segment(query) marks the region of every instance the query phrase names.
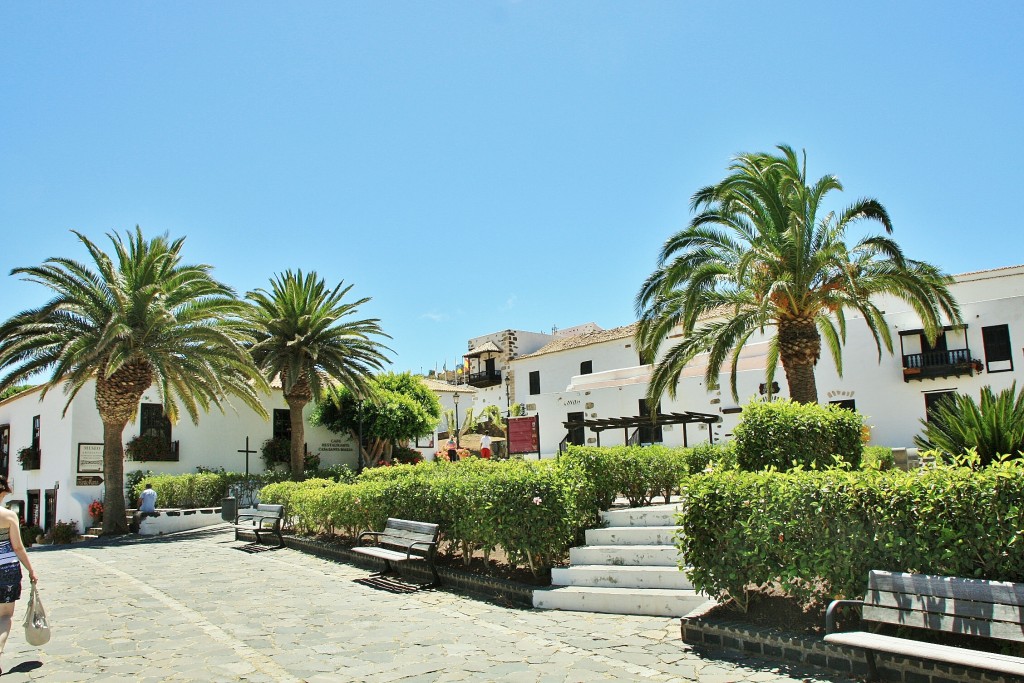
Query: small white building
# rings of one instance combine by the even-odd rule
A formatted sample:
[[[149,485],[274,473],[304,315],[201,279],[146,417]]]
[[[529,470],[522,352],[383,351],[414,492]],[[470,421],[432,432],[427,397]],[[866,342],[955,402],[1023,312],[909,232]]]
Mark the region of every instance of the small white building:
[[[103,429],[95,403],[95,382],[90,382],[80,391],[62,415],[67,398],[60,387],[50,390],[43,399],[39,387],[0,402],[0,474],[7,475],[14,493],[6,499],[9,507],[17,507],[27,522],[49,529],[56,520],[90,521],[87,508],[91,501],[103,498]],[[263,419],[237,399],[222,413],[216,410],[202,415],[196,426],[186,416],[173,427],[165,418],[155,386],[142,397],[134,423],[129,423],[124,432],[124,442],[141,433],[160,433],[171,444],[172,459],[167,461],[125,462],[125,472],[148,469],[158,473],[194,473],[199,466],[245,472],[248,457],[248,471],[256,473],[266,470],[259,451],[264,441],[273,437],[290,437],[290,413],[279,386],[264,397],[263,404],[271,419]],[[306,423],[305,433],[307,452],[320,454],[322,465],[345,464],[355,468],[357,457],[354,443],[349,438]],[[39,454],[38,461],[21,463],[18,458],[19,451],[31,445]]]

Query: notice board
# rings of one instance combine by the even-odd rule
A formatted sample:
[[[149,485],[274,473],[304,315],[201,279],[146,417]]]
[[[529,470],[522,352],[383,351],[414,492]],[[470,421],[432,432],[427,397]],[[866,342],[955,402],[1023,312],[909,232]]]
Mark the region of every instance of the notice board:
[[[525,417],[510,417],[508,423],[508,453],[513,454],[540,453],[539,426],[539,415]]]

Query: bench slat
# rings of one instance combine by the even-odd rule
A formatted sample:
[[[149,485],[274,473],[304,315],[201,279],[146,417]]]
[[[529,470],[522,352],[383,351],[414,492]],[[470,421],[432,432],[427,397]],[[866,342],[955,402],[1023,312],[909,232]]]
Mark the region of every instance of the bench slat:
[[[1024,642],[1024,631],[1020,624],[937,614],[924,614],[920,612],[883,607],[865,605],[863,609],[863,619],[867,621],[881,622],[945,632],[986,637],[1017,642]]]
[[[420,555],[413,554],[407,557],[406,553],[373,546],[362,546],[353,548],[355,552],[366,555],[395,561],[418,560],[425,560],[426,558]]]
[[[916,658],[925,658],[963,666],[974,667],[1014,675],[1024,675],[1024,658],[917,641],[865,632],[844,632],[825,635],[826,642]]]
[[[994,581],[976,580],[957,577],[946,577],[874,570],[869,572],[868,591],[883,591],[969,600],[1024,607],[1024,584]]]
[[[957,598],[947,598],[900,593],[872,591],[865,598],[865,606],[875,606],[907,610],[927,614],[947,615],[953,617],[963,617],[1004,622],[1012,624],[1021,624],[1024,619],[1024,609],[1014,606],[995,603],[976,602]]]

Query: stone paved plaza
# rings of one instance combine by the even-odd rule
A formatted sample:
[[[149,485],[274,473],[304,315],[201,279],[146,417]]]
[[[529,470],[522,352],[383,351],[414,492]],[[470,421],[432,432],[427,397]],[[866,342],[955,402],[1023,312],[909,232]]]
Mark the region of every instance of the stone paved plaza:
[[[110,543],[96,542],[29,551],[41,579],[41,595],[54,624],[53,640],[43,648],[27,647],[21,625],[25,601],[19,602],[14,629],[1,661],[5,681],[358,681],[419,683],[450,681],[582,682],[601,681],[699,681],[703,683],[849,680],[769,662],[727,659],[716,653],[698,654],[680,641],[679,619],[527,610],[501,607],[442,590],[406,594],[390,592],[357,582],[368,575],[367,570],[316,558],[288,549],[248,553],[224,526],[157,539],[131,539]]]

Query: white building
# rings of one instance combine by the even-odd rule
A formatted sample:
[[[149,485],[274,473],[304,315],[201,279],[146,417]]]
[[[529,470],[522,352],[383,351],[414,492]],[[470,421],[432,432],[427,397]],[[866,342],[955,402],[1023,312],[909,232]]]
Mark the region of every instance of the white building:
[[[894,447],[911,446],[932,401],[950,391],[978,396],[983,385],[1001,391],[1022,376],[1024,333],[1024,265],[959,275],[951,290],[961,306],[964,327],[947,329],[932,348],[927,348],[919,319],[906,304],[892,297],[878,300],[893,334],[894,352],[880,357],[864,320],[848,316],[847,339],[843,352],[843,377],[839,375],[826,349],[816,369],[819,401],[846,405],[863,413],[871,430],[871,443]],[[728,439],[739,419],[741,405],[766,393],[764,369],[768,337],[754,337],[741,354],[737,376],[738,402],[732,399],[728,366],[712,388],[704,386],[705,358],[699,357],[682,373],[676,399],[662,396],[660,413],[688,412],[721,416],[718,424],[671,425],[636,435],[620,430],[565,429],[564,422],[646,415],[645,395],[653,366],[640,363],[633,339],[634,325],[608,330],[590,330],[574,336],[554,338],[538,350],[510,359],[512,402],[524,403],[528,415],[539,415],[542,455],[555,455],[561,442],[613,445],[626,443],[630,436],[643,442],[660,441],[672,446]],[[785,376],[781,364],[776,373],[777,395],[787,395]]]
[[[43,399],[40,387],[0,402],[0,473],[8,476],[14,493],[6,501],[9,507],[18,507],[26,521],[48,529],[57,519],[88,522],[87,506],[93,499],[103,499],[102,466],[103,429],[95,403],[95,385],[92,381],[83,388],[62,415],[67,398],[60,387],[50,390]],[[125,427],[124,442],[143,432],[163,434],[171,445],[174,459],[169,461],[125,462],[125,472],[148,469],[158,473],[195,473],[197,466],[222,467],[230,471],[246,471],[246,457],[249,471],[255,473],[265,470],[259,448],[270,437],[290,437],[289,411],[278,386],[262,402],[271,418],[266,421],[238,400],[234,401],[237,411],[231,407],[201,415],[198,426],[185,418],[173,427],[165,419],[155,386],[142,397],[135,422]],[[353,441],[320,427],[310,426],[307,421],[305,432],[307,451],[320,454],[322,465],[341,464],[356,466],[356,453]],[[33,445],[39,454],[38,462],[19,463],[18,452]],[[244,453],[248,438],[249,455]]]

